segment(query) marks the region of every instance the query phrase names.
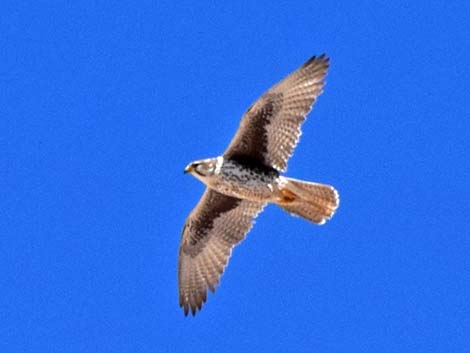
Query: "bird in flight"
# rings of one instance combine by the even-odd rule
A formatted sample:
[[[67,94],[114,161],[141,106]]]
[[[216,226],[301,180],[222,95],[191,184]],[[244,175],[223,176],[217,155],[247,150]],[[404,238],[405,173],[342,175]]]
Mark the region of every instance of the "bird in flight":
[[[190,310],[194,316],[207,299],[208,288],[214,292],[231,254],[233,247],[240,243],[251,228],[256,217],[268,203],[274,203],[292,215],[299,216],[314,223],[321,224],[332,217],[339,204],[338,193],[332,186],[293,179],[280,175],[287,169],[287,161],[292,154],[301,134],[301,126],[316,99],[322,92],[330,59],[324,54],[317,57],[312,57],[299,68],[266,92],[245,112],[237,132],[225,152],[218,157],[194,161],[185,168],[185,173],[190,173],[205,184],[206,188],[199,202],[189,215],[184,225],[179,251],[178,273],[179,287],[179,302],[186,316]]]

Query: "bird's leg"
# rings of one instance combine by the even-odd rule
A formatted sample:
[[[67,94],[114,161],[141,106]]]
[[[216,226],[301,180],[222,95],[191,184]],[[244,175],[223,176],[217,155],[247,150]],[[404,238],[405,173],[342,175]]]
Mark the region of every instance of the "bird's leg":
[[[276,203],[283,204],[287,204],[293,202],[297,197],[294,193],[287,189],[280,189],[280,197],[278,197],[278,202]]]

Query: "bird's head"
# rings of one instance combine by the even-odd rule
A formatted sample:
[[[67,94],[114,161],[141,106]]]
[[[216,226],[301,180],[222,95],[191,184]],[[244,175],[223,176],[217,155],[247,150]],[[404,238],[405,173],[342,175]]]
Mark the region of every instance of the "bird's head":
[[[207,183],[210,178],[219,173],[223,162],[223,157],[217,157],[208,159],[194,161],[187,165],[184,171],[185,175],[187,173],[193,174],[192,175],[205,183]]]

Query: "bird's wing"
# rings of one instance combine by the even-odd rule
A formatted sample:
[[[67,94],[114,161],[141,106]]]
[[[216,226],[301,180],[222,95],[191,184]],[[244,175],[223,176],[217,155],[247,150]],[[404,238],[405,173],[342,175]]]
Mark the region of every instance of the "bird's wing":
[[[300,128],[316,99],[322,92],[324,81],[329,64],[329,59],[324,54],[317,57],[313,57],[298,69],[267,91],[245,112],[237,132],[225,153],[227,157],[238,157],[260,162],[281,171],[285,171],[289,157],[291,156],[301,134]]]
[[[191,308],[193,316],[206,300],[208,288],[214,292],[231,254],[232,248],[244,239],[245,235],[251,228],[254,222],[253,220],[264,207],[265,203],[254,202],[226,196],[208,188],[207,187],[202,197],[185,222],[179,252],[178,276],[179,284],[179,302],[186,316]]]

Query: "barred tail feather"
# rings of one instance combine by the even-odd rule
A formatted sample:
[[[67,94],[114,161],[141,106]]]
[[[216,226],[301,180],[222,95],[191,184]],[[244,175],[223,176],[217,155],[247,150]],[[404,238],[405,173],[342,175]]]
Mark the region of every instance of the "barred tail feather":
[[[291,214],[301,217],[318,224],[323,224],[333,216],[339,204],[339,197],[338,193],[332,186],[293,179],[284,177],[285,183],[280,190],[281,196],[277,204]]]

